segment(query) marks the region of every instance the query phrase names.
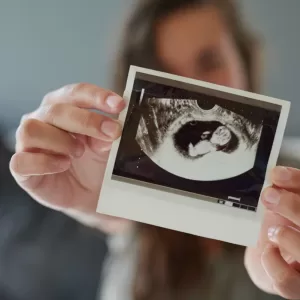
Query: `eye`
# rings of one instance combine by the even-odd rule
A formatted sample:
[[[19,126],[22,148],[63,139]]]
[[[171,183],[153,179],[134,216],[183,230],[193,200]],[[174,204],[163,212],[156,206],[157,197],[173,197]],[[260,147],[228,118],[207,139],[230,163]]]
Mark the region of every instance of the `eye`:
[[[215,71],[222,67],[223,63],[222,55],[221,54],[217,49],[206,49],[200,53],[197,60],[198,70],[201,73],[206,73],[210,72]]]
[[[195,126],[197,124],[196,121],[192,121],[189,123],[191,126]]]

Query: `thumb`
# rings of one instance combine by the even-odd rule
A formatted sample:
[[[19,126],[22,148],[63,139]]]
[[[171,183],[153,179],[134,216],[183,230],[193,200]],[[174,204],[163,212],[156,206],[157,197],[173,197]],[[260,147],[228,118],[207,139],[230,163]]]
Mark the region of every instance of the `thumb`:
[[[69,158],[64,156],[51,154],[39,153],[20,152],[13,155],[10,162],[10,170],[13,176],[19,185],[25,188],[33,188],[37,185],[44,175],[54,174],[66,171],[70,166],[71,162]]]

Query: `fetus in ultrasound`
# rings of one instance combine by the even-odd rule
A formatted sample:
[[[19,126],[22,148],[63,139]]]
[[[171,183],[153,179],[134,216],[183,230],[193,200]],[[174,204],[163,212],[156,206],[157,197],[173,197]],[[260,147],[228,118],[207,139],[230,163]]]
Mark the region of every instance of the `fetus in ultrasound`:
[[[181,151],[184,155],[196,158],[198,158],[202,156],[213,152],[227,149],[227,151],[232,150],[237,146],[237,138],[233,136],[233,134],[227,127],[222,125],[218,122],[212,121],[205,122],[197,121],[190,121],[178,130],[178,131],[174,136],[174,144],[178,151]]]
[[[251,169],[254,164],[262,129],[262,122],[252,121],[235,112],[217,105],[203,108],[199,100],[187,99],[148,98],[143,101],[141,109],[142,113],[136,137],[138,143],[145,154],[160,167],[173,174],[188,179],[206,181],[227,179],[241,174]]]

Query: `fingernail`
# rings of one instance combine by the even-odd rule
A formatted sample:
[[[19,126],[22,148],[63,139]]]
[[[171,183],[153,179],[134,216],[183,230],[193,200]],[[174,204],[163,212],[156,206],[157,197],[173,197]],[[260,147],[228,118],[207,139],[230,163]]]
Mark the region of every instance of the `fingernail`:
[[[106,100],[106,102],[109,107],[114,109],[114,108],[118,107],[118,105],[124,100],[121,97],[114,95],[110,96],[108,96]]]
[[[120,124],[118,122],[112,121],[103,121],[101,127],[102,132],[106,135],[112,138],[116,138],[114,137],[118,136],[120,129]]]
[[[264,197],[265,201],[271,204],[276,205],[279,203],[280,199],[280,193],[276,190],[273,188],[268,188],[266,192],[264,193]]]
[[[291,179],[291,172],[287,169],[289,168],[281,167],[276,167],[273,172],[274,179],[280,181],[287,181]]]
[[[276,243],[277,241],[277,237],[279,232],[281,228],[280,226],[272,226],[274,227],[270,227],[268,230],[268,236],[269,240]]]

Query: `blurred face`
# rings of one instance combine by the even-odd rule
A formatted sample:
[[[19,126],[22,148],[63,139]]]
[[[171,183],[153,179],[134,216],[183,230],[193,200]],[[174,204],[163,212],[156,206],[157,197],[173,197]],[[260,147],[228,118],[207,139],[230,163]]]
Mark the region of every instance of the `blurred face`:
[[[222,14],[217,8],[211,5],[207,5],[196,8],[190,8],[178,11],[165,18],[158,23],[156,30],[156,51],[161,64],[168,72],[209,82],[240,89],[247,89],[245,72],[243,64]]]
[[[240,89],[247,89],[247,83],[244,67],[233,40],[227,27],[222,15],[216,7],[207,5],[202,7],[190,9],[181,10],[172,14],[158,23],[156,30],[156,50],[161,64],[168,72],[205,81]],[[112,232],[118,232],[127,228],[131,221],[117,219],[115,223],[112,223]]]

